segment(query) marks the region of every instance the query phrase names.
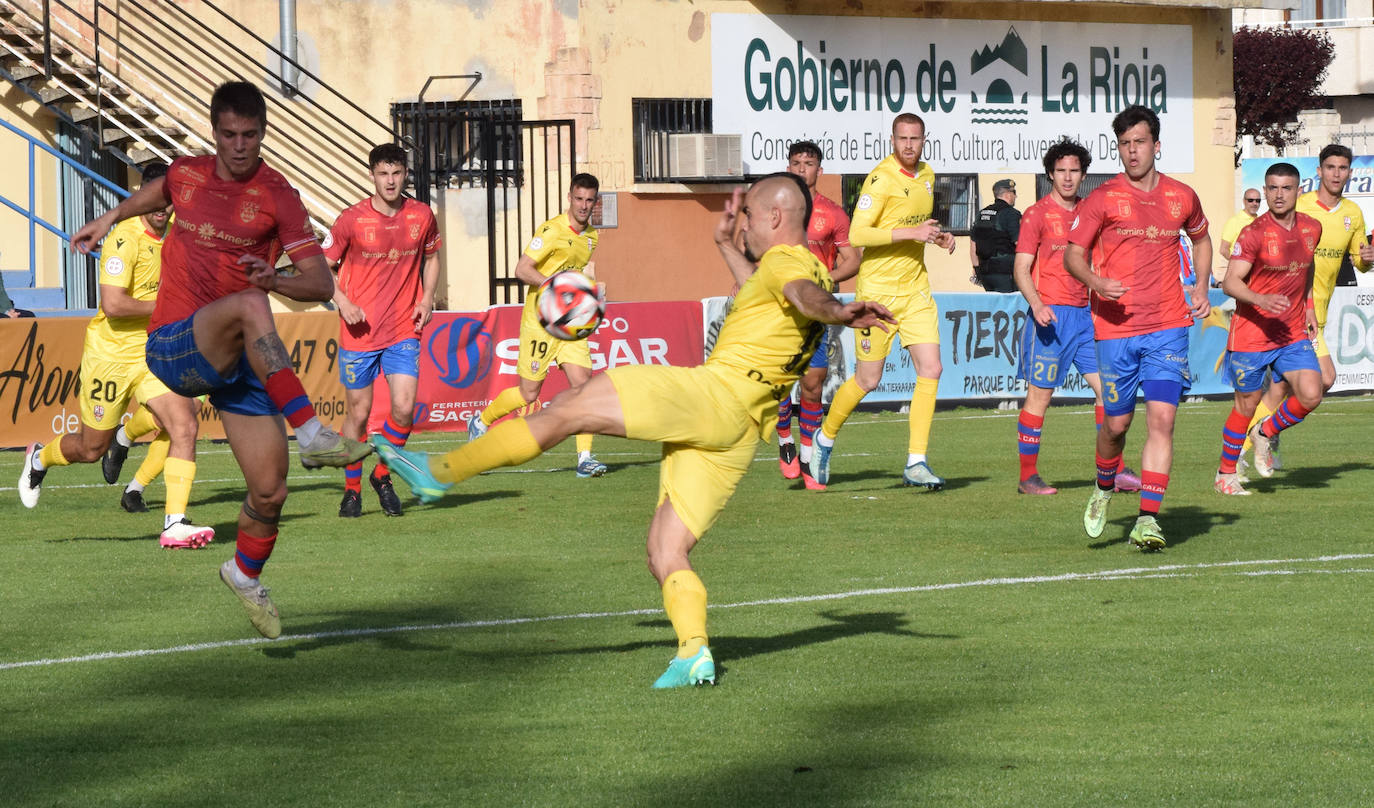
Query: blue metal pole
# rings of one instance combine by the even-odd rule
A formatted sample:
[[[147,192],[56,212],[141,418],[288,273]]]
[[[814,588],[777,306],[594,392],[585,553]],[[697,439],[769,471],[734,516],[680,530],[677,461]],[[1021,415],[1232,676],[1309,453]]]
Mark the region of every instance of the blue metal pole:
[[[36,288],[36,256],[35,213],[35,158],[34,143],[30,140],[28,152],[28,203],[29,233],[29,288]]]

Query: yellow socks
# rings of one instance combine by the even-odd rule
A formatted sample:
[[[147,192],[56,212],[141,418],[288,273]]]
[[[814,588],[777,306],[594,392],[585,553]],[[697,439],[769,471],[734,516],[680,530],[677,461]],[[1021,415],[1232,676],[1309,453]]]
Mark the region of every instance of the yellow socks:
[[[681,658],[691,657],[703,646],[707,644],[706,621],[707,593],[703,583],[693,570],[687,569],[674,572],[665,579],[662,588],[665,609],[679,641],[677,656]]]
[[[177,458],[167,458],[165,462],[164,482],[166,489],[166,497],[165,512],[171,514],[186,514],[191,487],[195,476],[196,466],[195,462]]]
[[[927,454],[930,432],[935,408],[938,379],[917,376],[909,412],[909,454]]]
[[[480,417],[483,423],[489,426],[496,421],[508,414],[527,405],[517,385],[501,391],[495,399],[481,412]]]
[[[579,457],[585,453],[591,453],[593,438],[592,434],[577,434],[575,438],[576,449]]]
[[[821,427],[821,433],[832,442],[841,428],[866,394],[851,375],[836,392],[831,403],[829,411]]]
[[[440,483],[461,482],[482,472],[499,467],[520,465],[540,455],[543,451],[534,437],[524,419],[513,419],[492,427],[483,440],[464,444],[459,448],[431,461],[431,472]]]
[[[165,433],[160,435],[149,444],[147,454],[135,474],[135,478],[143,487],[149,485],[163,470],[167,458],[170,445],[170,440]],[[194,462],[192,466],[194,471]]]
[[[129,419],[124,425],[125,433],[129,438],[134,440],[159,428],[150,409],[146,406],[141,406]]]
[[[65,457],[60,448],[62,437],[59,436],[44,446],[43,446],[39,453],[39,459],[44,468],[50,468],[56,466],[64,466],[69,465],[69,461]]]

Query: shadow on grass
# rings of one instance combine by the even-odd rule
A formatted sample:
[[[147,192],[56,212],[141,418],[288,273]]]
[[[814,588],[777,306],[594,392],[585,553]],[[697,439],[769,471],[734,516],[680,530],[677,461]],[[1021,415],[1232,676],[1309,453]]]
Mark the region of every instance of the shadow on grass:
[[[1299,467],[1284,471],[1278,471],[1271,478],[1262,478],[1252,468],[1248,473],[1251,479],[1247,486],[1252,492],[1264,494],[1292,488],[1301,488],[1308,489],[1329,487],[1331,482],[1349,472],[1364,470],[1369,467],[1359,464],[1343,464],[1330,466]]]
[[[1186,543],[1191,538],[1208,534],[1214,527],[1233,524],[1242,515],[1232,512],[1222,512],[1191,506],[1184,506],[1171,509],[1166,506],[1159,516],[1159,521],[1167,542],[1166,549]],[[1102,539],[1088,544],[1088,548],[1097,550],[1128,544],[1130,532],[1138,514],[1133,514],[1127,517],[1109,521]]]
[[[908,486],[904,484],[901,471],[894,472],[880,469],[872,469],[849,474],[831,475],[830,486],[849,483],[877,481],[884,484],[857,487],[849,490],[858,491],[875,491],[910,488],[917,493],[921,492],[919,486]],[[958,477],[946,477],[943,490],[958,490],[991,479],[986,476],[962,476]]]

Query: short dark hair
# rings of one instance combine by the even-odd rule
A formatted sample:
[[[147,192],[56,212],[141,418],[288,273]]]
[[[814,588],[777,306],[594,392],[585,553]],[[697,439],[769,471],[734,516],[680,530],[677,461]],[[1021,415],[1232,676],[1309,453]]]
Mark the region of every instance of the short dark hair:
[[[245,118],[256,118],[265,130],[267,123],[267,116],[265,99],[257,87],[246,81],[231,81],[220,84],[213,92],[210,107],[211,126],[217,126],[221,113],[228,111]]]
[[[570,190],[578,188],[585,188],[599,193],[599,181],[596,176],[586,172],[582,172],[573,176],[570,185]]]
[[[1077,157],[1080,168],[1085,175],[1092,160],[1091,154],[1085,147],[1065,136],[1048,148],[1043,159],[1043,165],[1047,177],[1052,176],[1054,168],[1058,161],[1067,157]]]
[[[369,169],[375,169],[379,164],[386,163],[397,164],[403,167],[407,167],[407,154],[400,146],[390,143],[375,146],[369,153]]]
[[[921,125],[923,135],[925,131],[925,127],[923,119],[919,116],[913,113],[905,112],[896,116],[893,121],[892,128],[892,132],[895,134],[897,126],[901,124],[909,124],[913,123]]]
[[[790,172],[777,172],[761,178],[759,182],[770,180],[776,178],[785,178],[789,181],[794,183],[800,191],[805,203],[804,216],[802,222],[803,228],[808,226],[813,210],[813,203],[811,194],[804,180],[799,176]]]
[[[146,183],[165,176],[168,171],[168,165],[159,161],[153,161],[141,167],[141,174],[142,182]]]
[[[816,160],[818,164],[822,161],[823,156],[818,145],[812,141],[808,140],[799,140],[792,143],[789,148],[788,155],[789,162],[794,157],[800,155],[804,155],[812,157]]]
[[[1266,180],[1269,176],[1292,177],[1296,179],[1300,179],[1300,173],[1296,166],[1287,162],[1278,162],[1269,166],[1265,173]]]
[[[1114,133],[1118,138],[1131,128],[1142,122],[1147,123],[1153,140],[1158,141],[1160,132],[1160,122],[1158,116],[1153,110],[1141,105],[1132,105],[1115,116],[1112,122],[1112,126]]]
[[[1319,165],[1331,156],[1342,157],[1353,164],[1353,153],[1351,149],[1343,145],[1332,143],[1323,148],[1319,154]]]

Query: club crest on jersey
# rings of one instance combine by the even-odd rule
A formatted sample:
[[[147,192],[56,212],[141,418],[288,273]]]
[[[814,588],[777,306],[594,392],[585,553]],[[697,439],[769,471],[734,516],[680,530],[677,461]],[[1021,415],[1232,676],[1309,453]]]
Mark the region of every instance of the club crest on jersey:
[[[195,186],[191,185],[184,185],[181,189],[178,195],[178,201],[182,203],[190,203],[195,193]]]
[[[258,215],[260,208],[259,202],[254,201],[246,201],[241,204],[239,212],[239,217],[242,222],[246,224],[251,223]]]
[[[1315,250],[1316,240],[1312,236],[1308,235],[1304,237],[1303,242],[1306,250],[1310,252]]]
[[[1181,201],[1170,198],[1168,201],[1168,206],[1171,217],[1176,218],[1181,218],[1183,207]]]
[[[420,236],[420,225],[417,223],[412,223],[409,228],[409,235],[411,240],[418,240]]]
[[[1277,236],[1272,233],[1266,233],[1265,238],[1265,244],[1264,248],[1267,255],[1271,257],[1278,257],[1280,250],[1280,245]]]
[[[375,227],[369,227],[364,229],[363,240],[368,243],[372,243],[376,241],[377,236]]]
[[[1057,237],[1063,237],[1065,234],[1063,222],[1057,219],[1050,222],[1050,227],[1053,234]]]
[[[1343,218],[1344,228],[1347,232],[1350,231],[1352,222],[1351,217],[1347,216]]]
[[[93,411],[94,415],[97,420],[103,419],[105,413],[105,409],[103,405],[98,404],[94,406]]]
[[[537,360],[531,360],[530,366],[531,372],[538,372],[540,368],[540,362]]]
[[[856,205],[857,209],[866,210],[872,208],[873,200],[870,194],[862,194],[860,197]]]
[[[1117,211],[1119,216],[1124,217],[1129,217],[1131,214],[1131,208],[1129,199],[1117,199]]]
[[[869,353],[871,350],[871,340],[865,337],[861,342],[861,346],[864,353]]]

